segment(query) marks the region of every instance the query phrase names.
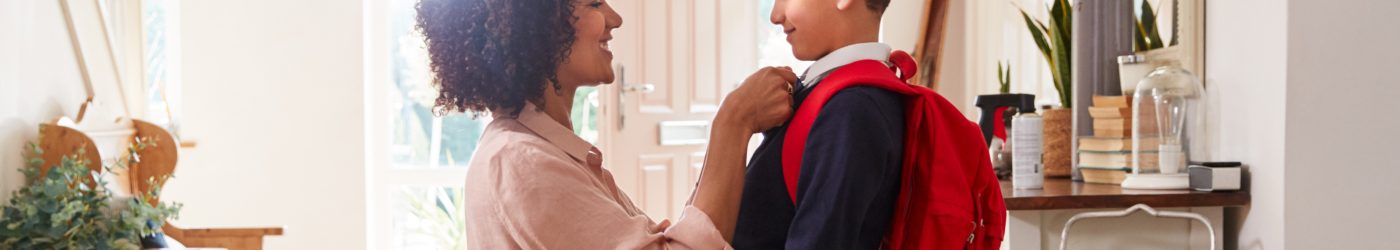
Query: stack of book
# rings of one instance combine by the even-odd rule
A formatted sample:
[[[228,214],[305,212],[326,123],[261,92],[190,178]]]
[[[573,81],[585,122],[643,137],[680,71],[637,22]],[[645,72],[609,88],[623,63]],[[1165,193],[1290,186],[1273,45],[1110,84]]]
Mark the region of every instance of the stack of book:
[[[1131,172],[1132,160],[1132,112],[1130,96],[1093,96],[1093,105],[1088,110],[1093,121],[1094,135],[1089,137],[1080,137],[1078,150],[1079,160],[1078,166],[1086,183],[1121,184],[1127,174]],[[1158,143],[1149,141],[1143,141],[1144,151],[1151,152],[1142,154],[1139,162],[1147,167],[1156,164],[1155,147]]]

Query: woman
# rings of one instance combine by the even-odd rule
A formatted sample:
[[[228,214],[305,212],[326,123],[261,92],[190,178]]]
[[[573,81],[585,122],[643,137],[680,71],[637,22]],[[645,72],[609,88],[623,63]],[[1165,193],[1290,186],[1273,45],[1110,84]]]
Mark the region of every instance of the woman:
[[[440,112],[490,112],[496,119],[485,129],[467,177],[468,236],[474,249],[585,249],[685,248],[702,249],[728,248],[727,240],[732,234],[743,184],[746,142],[753,133],[774,127],[786,120],[791,110],[791,84],[797,77],[787,68],[766,68],[754,74],[725,99],[712,126],[711,138],[700,180],[691,203],[675,223],[653,221],[640,211],[616,185],[609,171],[603,168],[600,150],[573,134],[569,114],[575,89],[582,86],[592,86],[613,81],[612,54],[608,46],[612,30],[622,26],[622,19],[604,0],[421,0],[418,6],[418,29],[424,34],[439,92],[436,105]]]

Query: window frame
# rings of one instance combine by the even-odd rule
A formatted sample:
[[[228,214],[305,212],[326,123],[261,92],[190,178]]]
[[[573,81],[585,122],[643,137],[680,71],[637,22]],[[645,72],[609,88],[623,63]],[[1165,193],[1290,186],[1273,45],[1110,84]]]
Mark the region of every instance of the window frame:
[[[151,0],[122,1],[118,0],[94,0],[101,4],[101,13],[105,23],[109,42],[117,65],[120,83],[119,87],[126,105],[126,115],[162,126],[167,129],[179,139],[180,132],[178,128],[182,99],[179,94],[181,79],[181,44],[178,32],[180,28],[179,0],[161,0],[173,10],[166,13],[167,31],[175,31],[165,37],[168,55],[164,57],[167,71],[166,82],[160,87],[164,93],[163,101],[166,103],[160,107],[155,107],[149,94],[155,91],[146,75],[146,70],[149,66],[145,55],[152,49],[145,41],[149,28],[144,21],[148,18],[145,8]],[[181,147],[193,144],[182,140]]]
[[[467,167],[445,167],[425,166],[405,167],[394,162],[392,153],[394,140],[392,132],[395,106],[388,94],[396,91],[392,85],[393,55],[390,47],[393,43],[390,7],[396,0],[368,0],[364,3],[364,67],[365,81],[363,86],[365,95],[364,111],[366,144],[365,148],[366,198],[367,246],[372,249],[391,249],[395,247],[394,209],[397,201],[396,196],[406,187],[429,187],[464,188]],[[442,118],[438,117],[433,119],[437,124]],[[435,160],[428,165],[438,164]]]

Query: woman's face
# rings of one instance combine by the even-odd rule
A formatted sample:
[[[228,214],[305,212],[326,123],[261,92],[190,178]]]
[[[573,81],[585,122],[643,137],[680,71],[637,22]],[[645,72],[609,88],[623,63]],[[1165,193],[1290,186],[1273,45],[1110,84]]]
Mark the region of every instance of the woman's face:
[[[576,0],[575,15],[578,19],[574,24],[575,36],[570,53],[565,61],[559,68],[558,77],[562,84],[576,84],[580,86],[592,86],[597,84],[613,82],[615,77],[611,64],[613,56],[608,44],[613,37],[611,32],[622,25],[622,17],[612,9],[605,0]]]

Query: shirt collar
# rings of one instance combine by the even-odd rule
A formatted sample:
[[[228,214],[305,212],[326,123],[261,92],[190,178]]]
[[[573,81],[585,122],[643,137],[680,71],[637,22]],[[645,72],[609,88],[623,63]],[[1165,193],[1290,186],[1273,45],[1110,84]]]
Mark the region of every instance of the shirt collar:
[[[573,131],[554,120],[545,113],[537,108],[534,104],[527,102],[521,109],[518,116],[514,119],[539,136],[560,148],[573,158],[581,163],[588,163],[588,155],[595,147],[590,143],[577,136]],[[495,114],[496,119],[509,119],[500,114]]]
[[[886,62],[892,50],[890,46],[882,43],[875,42],[859,43],[846,46],[832,52],[813,63],[802,76],[802,85],[808,87],[820,81],[822,77],[830,71],[854,62],[865,60],[875,60]]]

